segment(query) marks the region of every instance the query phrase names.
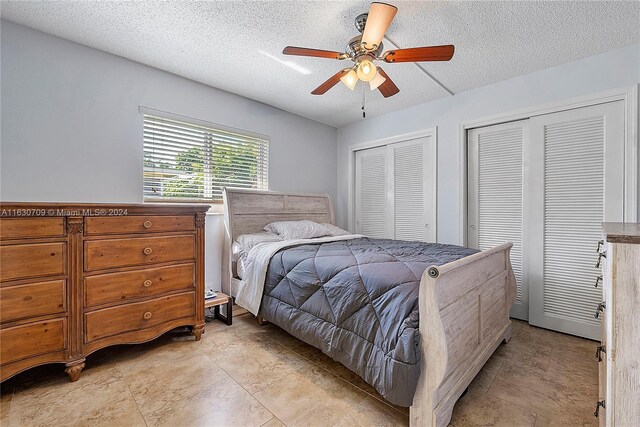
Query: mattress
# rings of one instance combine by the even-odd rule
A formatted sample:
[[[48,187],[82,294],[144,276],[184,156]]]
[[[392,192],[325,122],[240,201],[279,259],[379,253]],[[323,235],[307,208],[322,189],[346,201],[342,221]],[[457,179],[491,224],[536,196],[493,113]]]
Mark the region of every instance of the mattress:
[[[441,265],[478,252],[477,250],[451,245],[376,239],[362,237],[346,240],[302,244],[284,248],[274,253],[268,264],[260,308],[260,315],[305,342],[318,348],[359,375],[391,403],[407,407],[411,405],[420,372],[420,344],[418,302],[418,294],[420,279],[425,269],[432,265]]]
[[[246,273],[247,259],[249,251],[237,242],[233,242],[232,249],[233,259],[236,263],[236,274],[238,278],[243,279]]]

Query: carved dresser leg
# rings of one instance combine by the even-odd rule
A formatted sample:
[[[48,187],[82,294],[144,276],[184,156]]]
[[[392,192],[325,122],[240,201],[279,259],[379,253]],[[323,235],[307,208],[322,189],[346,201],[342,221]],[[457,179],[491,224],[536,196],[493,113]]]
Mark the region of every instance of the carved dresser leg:
[[[78,380],[80,376],[81,372],[85,366],[84,359],[82,360],[69,363],[66,364],[66,368],[65,371],[68,375],[71,381],[74,382]]]
[[[202,340],[201,339],[202,335],[204,332],[204,325],[199,325],[192,327],[191,333],[194,335],[196,341]]]

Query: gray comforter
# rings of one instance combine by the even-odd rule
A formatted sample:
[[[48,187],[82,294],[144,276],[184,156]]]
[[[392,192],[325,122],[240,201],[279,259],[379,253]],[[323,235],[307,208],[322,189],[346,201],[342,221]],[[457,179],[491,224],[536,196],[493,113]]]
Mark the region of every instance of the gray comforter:
[[[364,238],[350,240],[294,246],[281,250],[272,257],[268,268],[260,314],[267,320],[279,326],[298,338],[316,347],[358,374],[390,402],[403,406],[411,406],[419,374],[418,292],[421,275],[426,268],[432,265],[441,265],[477,252],[477,250],[451,245]]]

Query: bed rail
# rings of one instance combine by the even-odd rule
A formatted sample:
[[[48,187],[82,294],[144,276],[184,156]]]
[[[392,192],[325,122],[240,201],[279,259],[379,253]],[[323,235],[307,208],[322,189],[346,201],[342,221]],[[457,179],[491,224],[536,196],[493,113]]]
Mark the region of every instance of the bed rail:
[[[516,295],[515,277],[511,267],[509,254],[512,244],[507,243],[441,266],[433,266],[424,271],[420,285],[419,303],[420,321],[419,327],[422,339],[421,375],[410,411],[410,427],[445,426],[449,423],[455,403],[501,342],[507,342],[511,336],[511,324],[509,312]]]

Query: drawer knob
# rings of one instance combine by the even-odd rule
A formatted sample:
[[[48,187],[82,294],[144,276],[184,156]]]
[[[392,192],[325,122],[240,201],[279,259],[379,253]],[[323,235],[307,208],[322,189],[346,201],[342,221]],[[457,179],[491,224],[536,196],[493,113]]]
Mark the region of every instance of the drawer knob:
[[[150,255],[152,252],[152,248],[148,247],[146,248],[144,248],[143,253],[146,255]]]
[[[148,320],[152,317],[152,313],[150,312],[146,312],[143,314],[143,318],[146,320]]]
[[[143,286],[146,287],[148,287],[152,285],[152,281],[150,280],[146,280],[143,282]]]
[[[147,229],[151,227],[152,226],[152,222],[147,220],[148,221],[144,221],[143,226],[143,227]]]

